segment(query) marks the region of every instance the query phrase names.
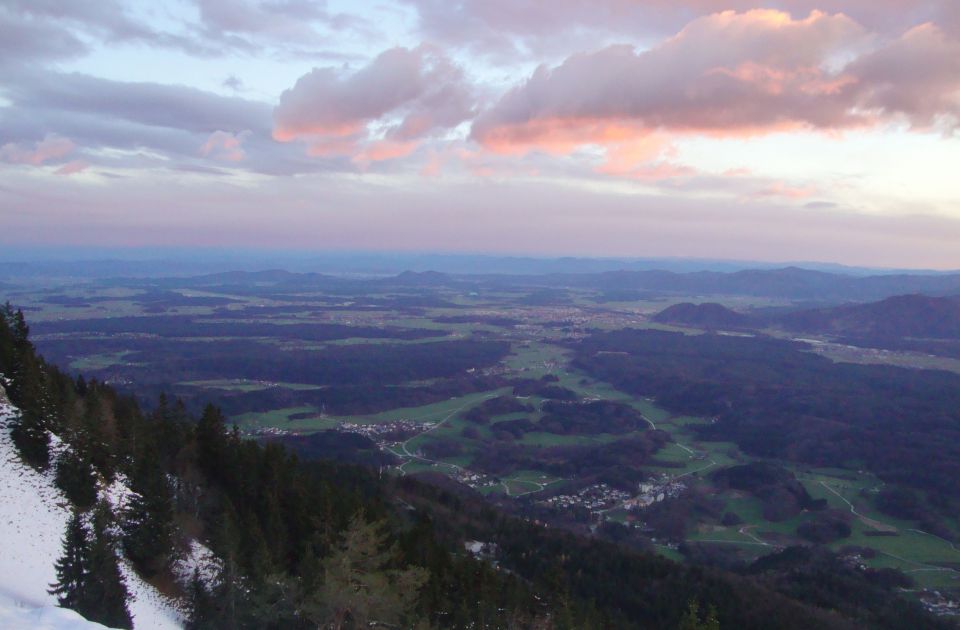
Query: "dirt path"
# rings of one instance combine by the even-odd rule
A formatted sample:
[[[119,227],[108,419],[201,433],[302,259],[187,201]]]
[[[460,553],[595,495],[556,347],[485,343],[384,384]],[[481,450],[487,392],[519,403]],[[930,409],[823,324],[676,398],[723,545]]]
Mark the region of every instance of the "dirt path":
[[[853,504],[847,499],[824,481],[817,482],[826,489],[835,495],[848,505],[851,513],[855,516],[865,525],[878,531],[893,533],[897,533],[898,529],[893,526],[870,518],[858,512]]]

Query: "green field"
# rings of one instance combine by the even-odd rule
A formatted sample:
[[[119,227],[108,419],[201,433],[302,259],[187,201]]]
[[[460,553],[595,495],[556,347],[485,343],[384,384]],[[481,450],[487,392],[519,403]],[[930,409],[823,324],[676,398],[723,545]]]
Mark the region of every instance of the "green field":
[[[298,383],[274,382],[256,381],[244,379],[215,379],[213,380],[187,381],[180,383],[180,385],[195,387],[244,392],[257,391],[274,387],[278,387],[298,391],[322,389],[317,385]]]
[[[95,370],[108,368],[117,365],[144,365],[141,363],[129,363],[123,359],[134,352],[130,351],[118,351],[120,352],[87,355],[74,360],[70,363],[69,367],[74,370],[83,371]]]
[[[306,413],[317,414],[320,410],[313,406],[300,406],[277,409],[266,412],[251,412],[238,415],[232,418],[233,422],[239,426],[242,430],[251,432],[256,430],[272,428],[301,433],[310,432],[335,427],[335,422],[318,419],[294,420],[289,417],[295,414]]]

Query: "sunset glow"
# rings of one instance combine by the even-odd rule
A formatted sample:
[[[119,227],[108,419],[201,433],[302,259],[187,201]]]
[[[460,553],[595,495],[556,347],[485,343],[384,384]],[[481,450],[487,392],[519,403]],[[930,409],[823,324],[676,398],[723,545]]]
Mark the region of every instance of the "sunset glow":
[[[0,245],[272,247],[322,250],[457,251],[550,255],[699,256],[776,261],[830,261],[878,267],[960,268],[960,4],[953,0],[885,1],[793,0],[761,2],[742,0],[496,0],[349,2],[185,0],[162,2],[37,3],[30,0],[0,1]]]

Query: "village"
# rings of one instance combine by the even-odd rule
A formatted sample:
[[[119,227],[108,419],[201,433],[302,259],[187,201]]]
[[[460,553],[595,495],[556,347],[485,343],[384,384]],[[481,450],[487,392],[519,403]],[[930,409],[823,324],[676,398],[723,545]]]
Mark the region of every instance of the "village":
[[[539,502],[542,505],[563,510],[572,509],[578,507],[585,508],[593,512],[599,512],[611,509],[629,499],[631,494],[611,487],[604,483],[590,485],[573,494],[563,494],[550,497]]]
[[[600,515],[620,507],[628,511],[640,510],[667,499],[679,497],[687,487],[684,483],[665,474],[655,479],[638,484],[638,494],[634,495],[602,483],[590,485],[573,494],[563,494],[550,497],[538,502],[542,505],[556,509],[566,510],[577,508],[584,508],[595,514]]]
[[[638,484],[638,495],[623,502],[623,507],[628,510],[641,509],[666,499],[679,497],[687,487],[684,483],[667,475],[663,475],[654,480]]]
[[[386,447],[387,443],[399,441],[425,432],[435,427],[436,423],[415,421],[406,419],[381,423],[364,424],[349,422],[342,422],[337,425],[336,430],[345,433],[354,433],[362,435],[371,439],[382,449]]]

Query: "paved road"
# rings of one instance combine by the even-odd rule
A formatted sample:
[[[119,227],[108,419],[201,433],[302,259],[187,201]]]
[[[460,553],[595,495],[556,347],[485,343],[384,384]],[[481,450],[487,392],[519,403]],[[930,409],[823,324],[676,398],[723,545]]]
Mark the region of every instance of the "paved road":
[[[405,474],[404,467],[414,459],[431,463],[445,465],[461,471],[465,470],[460,466],[446,462],[430,459],[410,452],[407,445],[411,441],[427,434],[441,427],[463,409],[480,403],[478,402],[469,402],[459,407],[450,412],[432,427],[425,431],[409,438],[400,445],[403,455],[411,459],[396,468],[401,474]],[[480,400],[485,400],[496,397],[496,394],[491,394],[486,396]]]

